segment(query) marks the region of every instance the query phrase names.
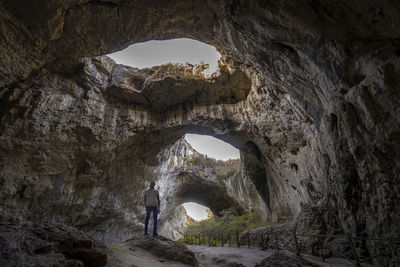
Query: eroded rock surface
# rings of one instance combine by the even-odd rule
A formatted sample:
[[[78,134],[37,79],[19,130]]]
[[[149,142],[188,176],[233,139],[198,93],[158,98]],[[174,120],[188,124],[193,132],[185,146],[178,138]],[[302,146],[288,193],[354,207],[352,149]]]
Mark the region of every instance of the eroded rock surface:
[[[222,211],[226,209],[231,209],[240,214],[257,210],[266,216],[267,208],[252,182],[245,172],[240,159],[224,161],[213,159],[201,154],[194,150],[186,140],[182,138],[159,155],[159,159],[162,163],[157,171],[158,181],[158,186],[160,190],[161,200],[161,233],[166,236],[172,238],[178,238],[182,236],[177,233],[173,234],[175,230],[179,230],[186,225],[178,222],[180,220],[175,211],[180,205],[186,202],[195,202],[210,208],[213,213],[217,215]],[[181,218],[186,219],[185,213]]]
[[[272,266],[283,267],[287,266],[294,267],[316,267],[321,265],[315,264],[305,259],[290,253],[286,252],[279,252],[281,253],[276,253],[268,257],[261,261],[261,263],[256,265],[256,267],[263,267]]]
[[[158,237],[156,238],[144,236],[137,236],[125,242],[131,247],[138,247],[144,249],[149,252],[161,258],[178,262],[192,266],[197,266],[198,264],[194,253],[188,249],[185,245],[175,241],[173,241],[163,237]]]
[[[108,251],[104,245],[85,234],[75,229],[58,224],[50,223],[43,224],[27,223],[22,225],[6,224],[0,224],[0,250],[1,254],[0,261],[0,266],[92,266],[106,266],[108,261],[112,261],[112,256],[110,251]]]
[[[329,236],[339,235],[344,236],[341,233],[342,229],[337,225],[330,225],[335,219],[328,217],[333,214],[325,208],[321,204],[313,206],[309,205],[303,206],[301,213],[292,221],[276,225],[256,228],[245,231],[240,235],[240,243],[247,246],[249,240],[253,245],[268,249],[272,249],[276,250],[278,245],[280,249],[287,250],[296,253],[301,253],[320,256],[322,248],[326,257],[330,257],[335,256],[340,258],[344,255],[349,258],[353,257],[350,246],[347,239],[339,238],[327,238],[322,235],[331,235]],[[296,247],[296,241],[297,240],[298,247]],[[294,235],[296,232],[296,239]]]
[[[133,231],[141,220],[141,192],[149,180],[158,180],[154,172],[159,166],[156,156],[187,132],[210,134],[229,142],[241,150],[244,168],[265,202],[270,219],[292,218],[298,215],[305,204],[323,201],[332,218],[342,231],[369,237],[399,236],[400,110],[399,90],[400,56],[399,46],[400,26],[400,7],[396,1],[353,0],[349,1],[247,1],[243,0],[195,1],[85,1],[75,0],[46,2],[5,0],[0,3],[0,102],[0,150],[1,218],[42,221],[49,219],[78,227],[103,240],[121,240]],[[137,92],[143,88],[136,71],[121,66],[115,76],[109,75],[115,69],[108,60],[92,58],[121,49],[132,43],[153,39],[167,39],[176,37],[191,37],[213,45],[224,55],[222,64],[242,75],[239,80],[229,79],[235,85],[249,89],[243,94],[234,90],[220,91],[190,75],[184,83],[175,75],[168,81],[153,80],[144,92],[150,92],[150,101]],[[186,84],[196,84],[201,93],[198,104],[193,90],[169,106],[170,100],[156,98],[163,89],[163,82],[181,92]],[[373,242],[366,242],[367,254],[373,255],[379,250]],[[163,67],[144,72],[164,74]],[[90,69],[81,62],[91,61],[97,67]],[[168,94],[173,94],[173,88],[168,88]],[[109,77],[116,88],[110,87]]]

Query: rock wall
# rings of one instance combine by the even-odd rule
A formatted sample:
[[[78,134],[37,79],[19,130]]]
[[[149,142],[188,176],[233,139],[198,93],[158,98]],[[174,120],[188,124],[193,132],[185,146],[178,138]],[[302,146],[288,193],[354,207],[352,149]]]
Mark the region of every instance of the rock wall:
[[[153,179],[157,161],[155,156],[188,132],[212,134],[232,144],[241,150],[244,167],[266,204],[270,218],[295,217],[305,203],[324,203],[343,230],[370,237],[398,235],[399,223],[399,137],[400,7],[396,1],[251,1],[231,0],[209,1],[101,1],[87,2],[76,0],[36,4],[33,0],[19,1],[4,0],[0,5],[0,95],[1,99],[0,118],[1,213],[2,218],[12,218],[61,221],[91,231],[96,228],[95,236],[124,236],[120,229],[132,229],[136,223],[140,200],[139,194],[147,181]],[[233,82],[235,74],[241,75],[239,83],[232,82],[232,88],[248,88],[244,93],[206,86],[207,81],[188,76],[188,89],[197,82],[208,88],[198,103],[188,95],[169,106],[169,101],[140,99],[145,93],[136,70],[127,69],[117,74],[133,76],[133,84],[123,78],[112,81],[114,66],[107,60],[89,58],[122,49],[132,43],[153,39],[167,39],[177,37],[190,37],[214,45],[223,55],[223,65],[233,72],[228,80]],[[148,78],[157,72],[157,68],[139,76],[155,85],[158,81]],[[176,83],[168,83],[168,92],[181,90]],[[367,243],[369,254],[374,254],[374,245]],[[211,92],[221,91],[221,95],[213,99]],[[182,80],[170,74],[169,79]],[[122,94],[127,101],[118,100]],[[163,107],[161,112],[152,107]]]
[[[195,202],[209,208],[214,214],[218,215],[221,210],[230,209],[236,210],[239,214],[257,210],[267,216],[267,209],[262,199],[248,176],[244,174],[243,166],[240,159],[235,160],[223,161],[213,159],[201,154],[194,150],[186,140],[182,138],[163,152],[158,155],[158,158],[161,163],[156,172],[158,179],[156,188],[159,188],[161,199],[160,228],[163,235],[173,238],[177,238],[181,237],[182,228],[186,226],[187,214],[182,212],[182,205],[186,202]]]

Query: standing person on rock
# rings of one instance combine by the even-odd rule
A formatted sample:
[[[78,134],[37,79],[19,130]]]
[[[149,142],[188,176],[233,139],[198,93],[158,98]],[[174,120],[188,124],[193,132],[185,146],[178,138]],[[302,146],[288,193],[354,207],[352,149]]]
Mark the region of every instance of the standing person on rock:
[[[144,202],[146,209],[145,230],[145,235],[148,235],[148,225],[151,213],[153,213],[153,217],[154,221],[153,226],[153,235],[154,237],[158,236],[157,231],[157,216],[159,212],[160,214],[160,201],[159,194],[158,190],[154,189],[155,185],[155,181],[151,181],[150,184],[150,188],[145,191],[144,194]]]

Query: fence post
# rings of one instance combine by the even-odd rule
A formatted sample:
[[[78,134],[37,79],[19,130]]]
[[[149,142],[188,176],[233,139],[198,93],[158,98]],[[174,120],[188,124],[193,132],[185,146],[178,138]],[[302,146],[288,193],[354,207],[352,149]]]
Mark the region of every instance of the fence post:
[[[321,239],[319,237],[318,241],[320,253],[321,257],[323,261],[324,263],[325,261],[325,256],[323,252],[323,241],[319,240]]]
[[[279,246],[278,239],[278,235],[279,234],[275,233],[276,242],[277,250],[278,255],[279,253]]]
[[[296,249],[296,255],[299,256],[300,256],[300,252],[297,238],[296,231],[294,231],[293,234],[294,234],[294,238]]]
[[[263,249],[263,245],[264,241],[263,233],[261,233],[260,246],[261,249]]]
[[[210,239],[211,235],[209,233],[208,237],[209,247],[211,247],[211,240]]]
[[[228,233],[228,239],[229,247],[231,247],[231,244],[230,233]]]
[[[351,233],[349,231],[347,234],[350,246],[352,250],[352,252],[355,258],[356,262],[356,264],[357,266],[361,266],[359,262],[360,260],[357,253],[355,246],[353,242]]]
[[[250,234],[248,231],[247,235],[248,243],[248,248],[250,248]]]
[[[199,242],[199,245],[201,245],[201,235],[200,233],[198,238]]]
[[[240,247],[239,236],[238,230],[236,233],[237,241],[237,247]]]
[[[223,230],[221,233],[221,247],[224,247],[224,241],[223,234]]]

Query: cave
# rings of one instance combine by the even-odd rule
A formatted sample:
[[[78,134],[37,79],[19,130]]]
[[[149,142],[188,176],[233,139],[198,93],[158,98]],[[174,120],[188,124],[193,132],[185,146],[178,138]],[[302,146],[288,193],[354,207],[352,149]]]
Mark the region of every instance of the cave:
[[[25,224],[63,225],[56,229],[72,227],[105,244],[122,242],[142,230],[144,212],[141,194],[151,180],[164,185],[167,177],[175,178],[169,189],[189,181],[205,187],[183,187],[164,199],[161,217],[168,218],[173,212],[167,205],[176,207],[190,199],[196,191],[208,192],[216,186],[205,182],[202,167],[208,160],[199,155],[195,165],[176,153],[189,150],[181,137],[188,133],[205,134],[224,140],[240,150],[241,160],[238,166],[245,200],[252,197],[261,203],[265,217],[273,221],[294,222],[303,233],[346,234],[368,238],[399,237],[400,221],[400,93],[400,4],[391,0],[311,1],[253,1],[235,0],[201,1],[81,1],[73,0],[42,3],[31,0],[16,1],[2,0],[0,6],[0,221],[10,229]],[[190,38],[214,46],[221,55],[218,74],[206,77],[193,66],[169,64],[143,69],[118,64],[105,55],[119,51],[134,43],[175,38]],[[230,206],[240,210],[248,208],[228,192],[218,205],[204,198],[191,200],[206,204],[215,212]],[[372,241],[355,245],[366,257],[375,255],[384,249]],[[397,265],[399,258],[398,249],[386,256],[372,259],[374,265]]]
[[[161,234],[176,240],[181,237],[182,229],[187,224],[182,222],[187,219],[186,212],[183,211],[182,204],[189,202],[193,202],[208,207],[213,214],[218,215],[223,211],[228,209],[240,215],[244,213],[257,209],[267,217],[267,208],[261,196],[258,192],[250,176],[244,170],[243,162],[239,159],[233,159],[225,161],[216,159],[200,153],[194,149],[190,143],[183,136],[157,156],[160,164],[156,172],[158,177],[156,189],[160,190],[161,200],[160,227]]]

